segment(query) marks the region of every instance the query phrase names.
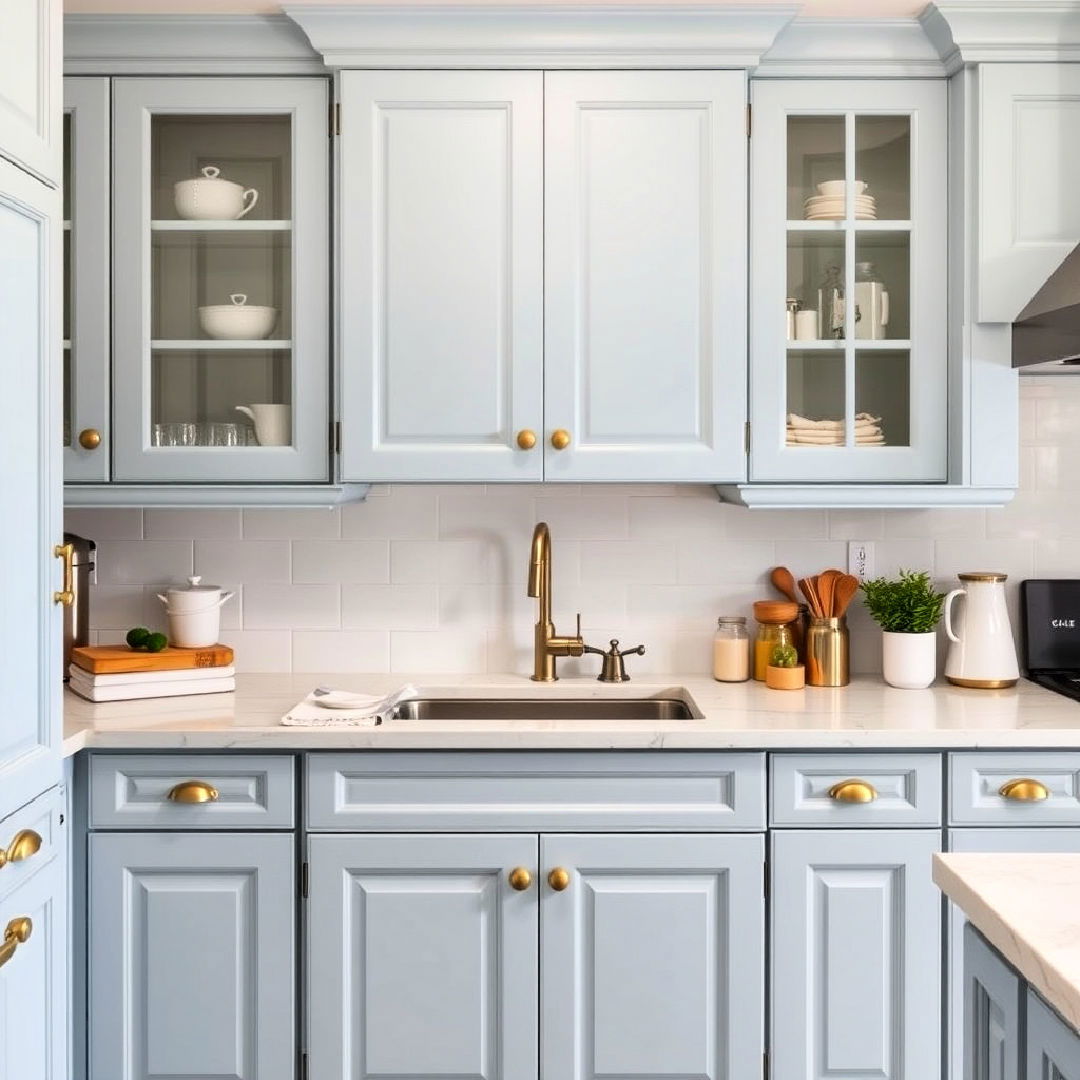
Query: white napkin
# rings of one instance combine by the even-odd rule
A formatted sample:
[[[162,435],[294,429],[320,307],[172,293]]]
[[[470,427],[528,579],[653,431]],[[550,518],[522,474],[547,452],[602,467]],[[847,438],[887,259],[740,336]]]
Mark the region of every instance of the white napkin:
[[[415,687],[407,684],[389,695],[347,694],[341,691],[332,691],[327,694],[317,695],[313,692],[308,695],[281,718],[280,724],[286,726],[316,727],[320,726],[343,727],[373,727],[381,724],[399,701],[416,693]],[[329,707],[321,702],[327,698],[350,707]]]

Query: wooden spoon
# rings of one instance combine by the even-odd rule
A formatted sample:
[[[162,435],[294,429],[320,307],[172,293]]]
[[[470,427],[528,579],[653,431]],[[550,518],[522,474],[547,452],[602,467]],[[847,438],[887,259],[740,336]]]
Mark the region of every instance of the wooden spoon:
[[[833,593],[833,571],[825,570],[815,579],[815,586],[819,601],[822,617],[829,619],[832,615]]]
[[[848,574],[842,574],[835,583],[834,596],[834,611],[837,616],[843,616],[855,595],[859,591],[860,581],[855,576]]]
[[[819,599],[816,591],[815,584],[816,579],[810,578],[799,579],[798,584],[806,599],[811,614],[815,617],[820,617],[820,608]]]
[[[795,579],[788,568],[779,565],[771,571],[770,580],[774,588],[793,603],[798,603]]]

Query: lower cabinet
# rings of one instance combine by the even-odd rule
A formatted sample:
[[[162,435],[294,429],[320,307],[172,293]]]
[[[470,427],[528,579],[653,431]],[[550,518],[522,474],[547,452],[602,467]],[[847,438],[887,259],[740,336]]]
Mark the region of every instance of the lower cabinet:
[[[772,1017],[771,1054],[774,1080],[823,1080],[838,1077],[874,1077],[880,1080],[910,1080],[941,1075],[941,896],[931,879],[932,854],[940,849],[940,830],[824,829],[781,831],[772,833],[771,896]]]
[[[1026,1003],[1026,1080],[1080,1080],[1080,1035],[1072,1029],[1029,988]]]
[[[1020,1080],[1024,1074],[1020,1058],[1022,1014],[1021,982],[1014,972],[997,956],[970,925],[965,924],[963,931],[963,995],[964,1018],[962,1038],[958,1038],[966,1064],[963,1074],[966,1080]]]
[[[296,1076],[295,1016],[295,841],[291,834],[117,832],[92,834],[89,839],[89,1078],[95,1080],[290,1080]]]
[[[495,1080],[684,1077],[718,1080],[761,1076],[763,1047],[764,845],[761,834],[345,835],[309,838],[308,1031],[309,1075],[320,1080],[430,1076],[472,1076]]]

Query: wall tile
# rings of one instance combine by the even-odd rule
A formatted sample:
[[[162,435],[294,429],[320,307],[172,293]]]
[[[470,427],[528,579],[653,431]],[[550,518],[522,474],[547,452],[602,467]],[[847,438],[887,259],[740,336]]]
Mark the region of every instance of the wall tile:
[[[390,489],[384,497],[370,497],[364,502],[346,504],[341,510],[341,536],[347,539],[434,539],[437,535],[437,497],[432,488],[425,486],[414,487],[398,485]]]
[[[172,539],[178,536],[195,539],[239,539],[241,535],[241,511],[237,509],[193,509],[147,508],[144,512],[144,536],[148,539]]]
[[[351,630],[431,630],[439,628],[438,586],[427,584],[416,585],[400,584],[347,584],[342,586],[342,627]]]
[[[290,671],[292,667],[292,634],[287,630],[234,630],[229,633],[227,643],[234,649],[236,671],[246,673],[265,673],[274,674]]]
[[[97,556],[97,579],[100,584],[157,584],[183,583],[193,572],[193,544],[191,540],[152,541],[134,540],[106,540],[98,543]]]
[[[582,541],[579,548],[579,575],[582,580],[595,582],[674,583],[677,578],[677,545],[671,542],[645,541]]]
[[[487,634],[482,628],[444,631],[420,632],[403,631],[390,633],[390,672],[443,674],[466,673],[479,673],[487,670]]]
[[[292,550],[292,580],[297,583],[384,583],[389,581],[389,545],[385,540],[369,541],[343,540],[306,540],[294,542]]]
[[[139,509],[124,508],[106,509],[76,507],[64,509],[64,530],[99,543],[106,540],[118,540],[143,539],[143,511]]]
[[[986,510],[976,508],[959,509],[909,510],[892,510],[883,512],[884,526],[884,537],[892,539],[925,538],[949,539],[982,538],[986,535]],[[871,537],[859,535],[852,539],[871,539]]]
[[[248,508],[243,510],[242,528],[245,539],[337,539],[341,534],[341,509],[336,507],[331,509],[313,508]]]
[[[194,558],[195,572],[209,584],[220,584],[227,580],[246,583],[285,582],[290,581],[290,546],[288,541],[230,541],[196,540]]]
[[[393,583],[423,583],[458,582],[484,584],[491,580],[491,553],[487,542],[476,540],[442,541],[419,541],[404,540],[390,542],[390,578]]]
[[[99,585],[90,587],[89,606],[93,628],[105,630],[126,631],[136,626],[147,625],[146,604],[144,589],[141,585]]]
[[[882,538],[884,534],[884,512],[879,510],[828,510],[829,538],[846,540],[850,539],[873,540]]]
[[[769,569],[775,564],[774,544],[770,541],[736,541],[728,540],[718,543],[708,540],[691,538],[678,540],[678,582],[684,584],[703,584],[759,582],[764,586],[767,582]]]
[[[244,629],[340,629],[340,589],[337,585],[317,584],[284,585],[280,584],[255,584],[244,587]]]
[[[388,670],[390,657],[389,632],[350,631],[298,631],[293,634],[293,651],[292,670],[296,672],[327,673],[374,673]]]
[[[726,512],[729,508],[721,504],[713,491],[711,498],[698,495],[684,498],[672,497],[639,497],[631,495],[628,500],[628,531],[631,539],[669,542],[673,537],[700,536],[718,542],[725,537],[729,516]]]
[[[831,568],[847,570],[847,542],[839,540],[804,540],[800,538],[789,538],[776,541],[773,557],[777,566],[784,566],[789,569],[797,581],[802,578],[819,574],[823,570]],[[771,585],[762,597],[780,598]]]
[[[620,539],[628,536],[628,499],[624,496],[590,496],[586,491],[580,496],[553,496],[544,499],[542,510],[556,544],[561,540]]]
[[[830,535],[827,513],[821,510],[778,510],[760,509],[747,511],[742,508],[728,505],[723,507],[728,535],[742,539],[754,539],[771,540],[781,537],[796,536],[807,539],[827,539]]]

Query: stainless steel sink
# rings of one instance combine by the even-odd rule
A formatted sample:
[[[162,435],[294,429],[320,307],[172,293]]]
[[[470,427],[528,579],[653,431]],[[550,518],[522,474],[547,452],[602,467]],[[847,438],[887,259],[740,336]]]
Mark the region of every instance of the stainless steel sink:
[[[418,698],[400,702],[390,715],[389,721],[444,721],[477,720],[507,721],[582,720],[667,721],[693,719],[693,713],[683,700],[670,698],[624,699],[553,699],[431,698]]]

